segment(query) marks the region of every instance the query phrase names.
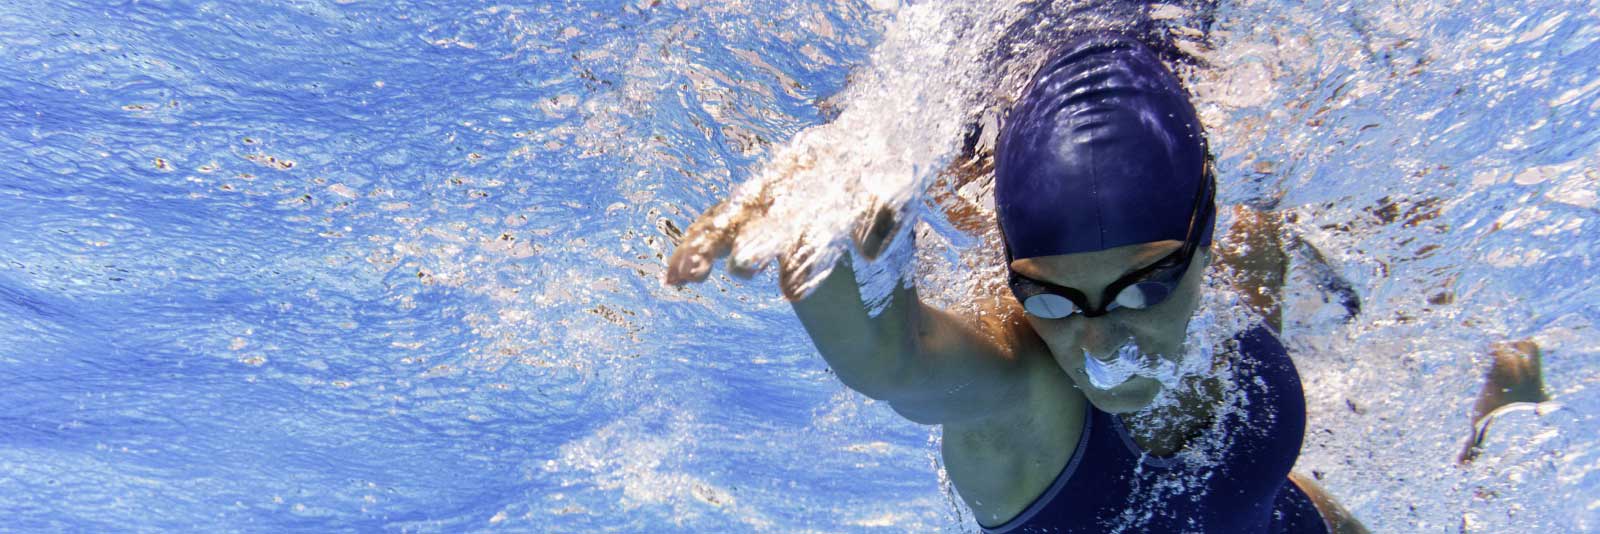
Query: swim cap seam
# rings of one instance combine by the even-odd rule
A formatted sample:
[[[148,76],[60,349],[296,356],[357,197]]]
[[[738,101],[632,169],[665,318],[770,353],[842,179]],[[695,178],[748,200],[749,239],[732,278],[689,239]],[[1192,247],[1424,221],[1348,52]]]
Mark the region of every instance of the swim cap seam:
[[[1091,195],[1095,212],[1095,223],[1098,235],[1098,248],[1103,250],[1106,241],[1104,216],[1102,202],[1100,195],[1100,181],[1098,159],[1098,155],[1095,150],[1088,150],[1087,154],[1090,161],[1091,177],[1090,183],[1092,188]]]

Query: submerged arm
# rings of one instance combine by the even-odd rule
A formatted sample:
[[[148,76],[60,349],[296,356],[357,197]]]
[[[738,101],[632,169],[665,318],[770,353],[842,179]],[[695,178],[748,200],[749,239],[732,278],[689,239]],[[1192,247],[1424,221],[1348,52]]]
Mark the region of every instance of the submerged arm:
[[[860,295],[847,255],[811,294],[792,303],[801,322],[821,354],[845,385],[867,396],[888,402],[902,415],[918,423],[933,424],[983,417],[1005,409],[1020,395],[1022,366],[1010,351],[986,333],[955,316],[921,302],[915,288],[897,287],[881,314],[870,316]]]
[[[1237,277],[1237,289],[1247,307],[1264,320],[1274,332],[1282,332],[1280,306],[1289,261],[1281,240],[1281,221],[1274,214],[1257,210],[1244,206],[1234,206],[1235,223],[1230,230],[1230,240],[1235,247],[1219,247],[1218,261],[1223,268]]]
[[[1334,269],[1316,248],[1298,236],[1286,234],[1282,216],[1277,213],[1258,210],[1242,205],[1234,207],[1235,223],[1230,230],[1230,241],[1235,247],[1218,247],[1218,262],[1236,276],[1237,288],[1245,303],[1275,331],[1281,332],[1283,291],[1292,255],[1323,293],[1336,299],[1346,310],[1346,321],[1360,313],[1360,298],[1350,283]]]

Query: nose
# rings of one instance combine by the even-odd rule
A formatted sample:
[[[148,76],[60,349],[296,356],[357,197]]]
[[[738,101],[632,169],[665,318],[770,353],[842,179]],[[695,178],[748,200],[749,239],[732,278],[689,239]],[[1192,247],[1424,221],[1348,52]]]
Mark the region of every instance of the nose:
[[[1130,340],[1129,331],[1119,323],[1106,317],[1081,318],[1080,342],[1083,348],[1093,357],[1103,360],[1108,360],[1126,342]]]

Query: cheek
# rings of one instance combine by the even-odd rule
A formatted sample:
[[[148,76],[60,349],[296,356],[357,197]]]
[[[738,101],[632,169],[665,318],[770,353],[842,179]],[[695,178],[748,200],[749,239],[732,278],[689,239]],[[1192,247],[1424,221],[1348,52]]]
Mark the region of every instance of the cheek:
[[[1124,324],[1134,334],[1142,349],[1161,354],[1176,354],[1181,352],[1186,335],[1188,324],[1196,310],[1200,299],[1200,284],[1190,282],[1180,286],[1172,299],[1148,310],[1142,310],[1130,313],[1125,318]]]
[[[1057,363],[1065,369],[1073,365],[1081,365],[1082,353],[1080,346],[1081,329],[1071,325],[1069,321],[1035,319],[1030,316],[1028,320],[1034,331],[1045,343]]]
[[[1030,315],[1026,315],[1027,320],[1033,331],[1053,349],[1060,345],[1064,345],[1077,337],[1076,329],[1071,326],[1067,320],[1048,320],[1036,318]]]
[[[1181,350],[1185,337],[1189,312],[1175,306],[1171,308],[1161,308],[1126,312],[1117,319],[1121,328],[1127,332],[1142,351],[1152,354],[1169,355]]]

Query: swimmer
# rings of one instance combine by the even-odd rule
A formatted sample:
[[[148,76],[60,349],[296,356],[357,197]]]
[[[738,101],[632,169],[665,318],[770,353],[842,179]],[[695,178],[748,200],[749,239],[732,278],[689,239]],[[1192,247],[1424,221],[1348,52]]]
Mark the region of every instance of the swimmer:
[[[1064,40],[1001,122],[994,152],[996,204],[1012,299],[975,316],[959,316],[922,303],[915,287],[899,287],[879,315],[869,315],[858,291],[848,254],[809,295],[797,290],[796,258],[779,258],[780,284],[818,350],[844,384],[918,423],[943,425],[942,457],[952,483],[986,532],[1198,532],[1281,533],[1366,532],[1365,528],[1311,480],[1291,473],[1305,434],[1304,397],[1296,370],[1273,332],[1256,326],[1211,350],[1187,350],[1188,328],[1198,306],[1216,215],[1207,143],[1187,92],[1152,47],[1125,34],[1093,31]],[[694,223],[669,262],[668,283],[683,284],[705,279],[715,259],[729,254],[745,214],[723,203]],[[855,244],[868,259],[882,251],[894,227],[893,216],[880,214],[862,222]]]

